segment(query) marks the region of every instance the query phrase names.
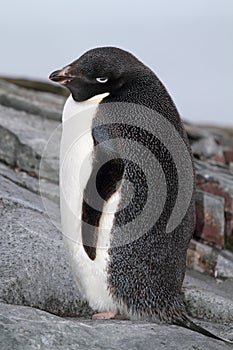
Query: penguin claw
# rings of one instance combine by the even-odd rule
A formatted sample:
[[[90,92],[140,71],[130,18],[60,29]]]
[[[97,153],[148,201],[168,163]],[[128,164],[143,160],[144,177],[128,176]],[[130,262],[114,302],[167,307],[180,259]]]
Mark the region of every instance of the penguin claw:
[[[92,319],[114,319],[116,317],[117,313],[118,312],[112,311],[106,311],[108,312],[97,313],[93,315],[92,314]]]

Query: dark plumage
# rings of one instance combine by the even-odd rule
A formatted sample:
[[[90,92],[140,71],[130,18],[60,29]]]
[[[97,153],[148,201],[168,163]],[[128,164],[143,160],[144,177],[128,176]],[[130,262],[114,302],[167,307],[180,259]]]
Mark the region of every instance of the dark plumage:
[[[107,269],[109,291],[117,305],[120,312],[135,318],[154,320],[158,319],[185,327],[217,339],[221,339],[193,323],[188,319],[181,294],[181,288],[185,273],[187,247],[193,233],[195,223],[194,200],[194,183],[191,184],[193,193],[185,215],[179,225],[172,232],[167,232],[166,228],[177,200],[179,183],[176,165],[170,151],[157,135],[156,122],[151,124],[151,130],[145,127],[148,121],[144,108],[158,114],[173,126],[183,141],[191,160],[192,158],[191,149],[179,114],[171,98],[164,86],[155,74],[134,56],[127,52],[113,47],[104,47],[91,50],[66,67],[51,74],[50,78],[65,85],[70,91],[75,101],[84,101],[98,94],[109,92],[100,104],[92,124],[92,136],[96,147],[93,156],[93,169],[85,190],[82,212],[83,225],[82,232],[83,242],[86,252],[91,260],[95,261],[98,236],[97,229],[101,216],[101,211],[94,208],[103,208],[104,202],[120,187],[122,209],[117,212],[111,234],[111,246],[109,250],[110,257]],[[165,176],[167,191],[165,203],[157,221],[146,233],[141,235],[134,220],[144,209],[148,196],[148,186],[144,169],[148,168],[148,175],[156,180],[156,175],[147,159],[142,157],[141,166],[130,160],[122,158],[123,151],[128,148],[128,140],[147,148],[159,163]],[[156,199],[160,198],[156,187],[149,190],[156,206]],[[150,220],[155,209],[152,205],[147,215],[142,220]],[[95,185],[101,197],[97,198],[91,196]],[[133,185],[134,195],[128,204],[128,194]],[[120,105],[124,106],[124,116],[121,109]],[[126,223],[132,224],[129,230]],[[194,179],[194,169],[192,173]]]

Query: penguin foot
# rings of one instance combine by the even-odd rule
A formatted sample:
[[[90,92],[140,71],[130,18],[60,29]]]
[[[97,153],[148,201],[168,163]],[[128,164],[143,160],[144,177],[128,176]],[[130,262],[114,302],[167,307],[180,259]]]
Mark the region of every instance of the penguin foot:
[[[117,313],[116,311],[106,311],[108,312],[97,313],[93,315],[92,316],[93,319],[114,319],[116,317]]]

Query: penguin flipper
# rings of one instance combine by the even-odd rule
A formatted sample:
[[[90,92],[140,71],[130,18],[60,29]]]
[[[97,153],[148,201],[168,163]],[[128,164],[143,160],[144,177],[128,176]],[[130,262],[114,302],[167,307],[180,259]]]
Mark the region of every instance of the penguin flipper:
[[[93,169],[84,191],[84,197],[82,207],[82,240],[84,248],[87,254],[91,260],[94,260],[96,256],[96,249],[98,238],[98,229],[101,216],[105,200],[106,202],[115,192],[119,183],[123,176],[124,168],[124,162],[120,159],[113,159],[105,163],[103,160],[103,154],[101,159],[100,155],[99,157],[102,161],[102,166],[100,166],[98,161],[95,162]],[[95,188],[100,196],[93,196],[94,190]]]
[[[192,321],[185,315],[182,315],[182,318],[177,318],[174,323],[175,324],[184,328],[186,328],[204,335],[214,339],[222,341],[226,343],[231,344],[233,345],[233,341],[220,337],[214,334],[202,327],[196,324]]]

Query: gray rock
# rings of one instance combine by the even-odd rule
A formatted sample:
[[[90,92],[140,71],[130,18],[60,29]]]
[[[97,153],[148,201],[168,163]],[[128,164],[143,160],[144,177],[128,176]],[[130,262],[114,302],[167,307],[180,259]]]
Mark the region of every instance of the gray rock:
[[[88,313],[88,308],[80,301],[79,296],[72,278],[71,271],[65,251],[60,231],[54,227],[43,206],[39,196],[23,188],[18,186],[5,178],[0,178],[1,183],[0,196],[0,209],[1,223],[0,232],[1,240],[0,251],[2,263],[0,269],[0,299],[7,303],[33,306],[56,314],[73,316]],[[54,214],[51,220],[59,222],[59,209],[52,201],[50,204],[50,213]]]
[[[192,146],[192,148],[193,154],[198,156],[201,158],[208,158],[214,155],[222,154],[222,148],[218,145],[213,136],[209,136],[193,143]]]
[[[220,184],[224,191],[225,191],[230,194],[233,199],[233,176],[228,167],[224,165],[213,163],[215,162],[208,162],[199,160],[195,160],[195,165],[196,175],[202,178],[207,181],[216,182]]]
[[[207,275],[202,274],[191,270],[188,270],[185,277],[184,286],[185,300],[187,305],[187,309],[189,313],[192,317],[208,321],[219,323],[233,325],[233,297],[232,293],[233,287],[233,280],[221,281],[223,280],[217,280]]]
[[[190,143],[192,144],[200,140],[200,141],[204,139],[209,140],[207,139],[212,138],[211,143],[215,140],[214,146],[219,145],[221,150],[222,149],[229,148],[233,148],[233,140],[232,136],[233,134],[232,129],[228,128],[222,128],[220,127],[200,125],[201,126],[191,124],[186,121],[184,124]],[[205,151],[200,149],[200,152]],[[208,144],[205,145],[208,147]]]
[[[18,167],[23,170],[30,173],[31,172],[39,176],[39,172],[42,177],[50,179],[54,182],[58,182],[58,164],[60,136],[61,129],[58,128],[59,123],[37,116],[23,112],[16,111],[10,108],[0,106],[0,159],[10,165]],[[42,166],[40,169],[40,162],[43,156]],[[44,155],[45,147],[47,151]],[[48,143],[49,138],[50,140],[49,146]]]
[[[216,277],[224,278],[232,278],[233,280],[233,253],[232,253],[229,251],[225,251],[218,255],[217,263],[215,269],[216,273]]]
[[[192,143],[198,140],[200,140],[204,138],[206,138],[212,134],[205,128],[201,128],[192,124],[185,122],[184,121],[184,126],[187,133],[188,137],[190,141],[190,143]]]
[[[0,104],[7,107],[11,107],[17,110],[24,111],[30,114],[38,115],[42,117],[60,121],[61,119],[62,110],[66,97],[60,96],[54,94],[42,92],[36,92],[32,90],[23,88],[10,83],[0,79]]]
[[[0,80],[4,83],[10,83],[22,88],[25,88],[33,92],[45,92],[61,96],[67,97],[69,96],[69,92],[66,88],[55,83],[51,83],[48,79],[48,81],[37,80],[33,80],[25,78],[20,78],[5,76],[0,76]]]
[[[30,308],[11,305],[0,304],[0,316],[1,330],[0,341],[4,350],[48,350],[60,349],[63,350],[105,349],[112,350],[142,350],[146,349],[150,350],[195,350],[208,350],[231,349],[231,346],[220,341],[214,340],[194,332],[174,326],[160,325],[142,322],[120,321],[105,321],[81,319],[70,319],[54,316],[42,311]],[[225,326],[214,326],[210,324],[202,323],[203,326],[220,335],[230,338],[232,334],[229,328]]]
[[[223,151],[227,146],[230,147],[232,146],[231,137],[230,139],[229,134],[220,128],[213,128],[205,126],[199,126],[193,125],[189,123],[184,123],[185,129],[187,133],[191,146],[194,155],[201,159],[205,159],[214,156],[218,156],[223,159]]]
[[[233,174],[233,162],[230,162],[229,167],[230,173]]]
[[[37,178],[36,178],[29,175],[25,172],[17,168],[15,169],[11,168],[3,163],[0,162],[0,175],[9,180],[15,184],[26,189],[27,189],[32,192],[39,195],[42,194],[43,198],[47,198],[53,201],[57,204],[59,204],[59,188],[57,184],[48,181],[48,180],[41,178],[39,182]]]
[[[231,128],[212,127],[210,126],[209,125],[208,129],[211,134],[212,134],[219,145],[223,146],[223,148],[233,148],[233,133]]]
[[[11,203],[24,206],[26,208],[30,208],[34,210],[36,210],[43,213],[45,211],[44,210],[40,196],[37,195],[17,185],[13,182],[2,176],[0,176],[0,184],[1,182],[0,191],[0,199],[10,204]]]
[[[218,248],[214,245],[210,246],[205,243],[201,243],[193,239],[190,242],[189,247],[187,253],[187,258],[186,260],[188,268],[213,276],[220,279],[233,279],[233,253],[225,249]]]

